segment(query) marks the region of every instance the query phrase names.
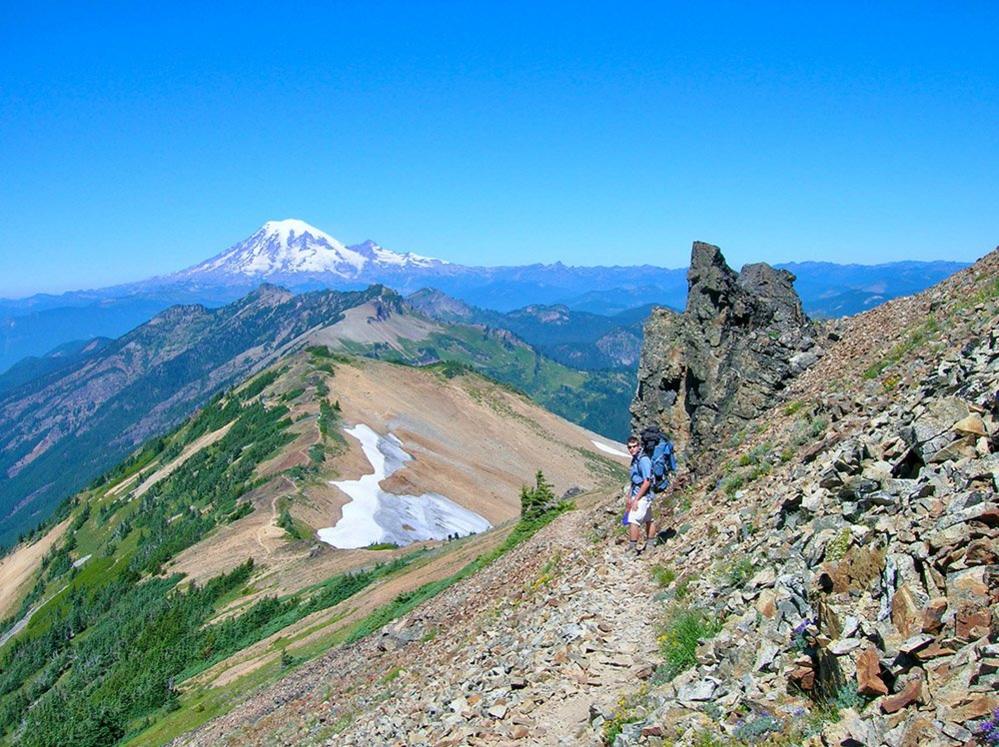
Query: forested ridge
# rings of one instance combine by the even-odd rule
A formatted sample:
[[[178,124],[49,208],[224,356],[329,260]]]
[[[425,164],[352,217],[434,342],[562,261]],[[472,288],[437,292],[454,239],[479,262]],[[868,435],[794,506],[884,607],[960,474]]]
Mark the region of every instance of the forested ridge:
[[[73,517],[63,539],[43,558],[37,580],[16,614],[2,623],[5,631],[42,600],[48,600],[0,656],[0,732],[4,743],[32,745],[108,745],[143,729],[156,713],[176,707],[177,684],[196,672],[316,610],[331,607],[381,577],[405,567],[419,552],[324,582],[283,598],[265,597],[234,616],[212,623],[217,612],[239,596],[254,570],[252,559],[198,587],[177,575],[159,576],[163,564],[216,529],[253,509],[242,497],[262,480],[254,470],[291,439],[287,405],[267,405],[259,396],[281,373],[271,369],[237,392],[221,393],[176,432],[149,442],[67,504],[64,512]],[[174,460],[198,438],[227,426],[227,432],[213,443],[194,452],[168,476],[152,485],[140,498],[121,488],[142,483],[153,470]],[[329,405],[323,408],[326,430],[335,425],[336,411]]]

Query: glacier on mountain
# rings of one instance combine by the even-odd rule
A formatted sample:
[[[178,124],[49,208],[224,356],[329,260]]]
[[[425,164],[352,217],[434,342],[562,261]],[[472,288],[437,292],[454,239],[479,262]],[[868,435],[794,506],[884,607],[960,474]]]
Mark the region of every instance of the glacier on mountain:
[[[384,248],[370,240],[358,245],[349,247],[323,231],[298,218],[267,222],[250,237],[210,259],[170,276],[176,280],[213,280],[223,277],[246,279],[305,274],[332,275],[349,280],[358,279],[363,273],[379,269],[425,268],[444,263],[439,260],[410,253],[401,254]]]

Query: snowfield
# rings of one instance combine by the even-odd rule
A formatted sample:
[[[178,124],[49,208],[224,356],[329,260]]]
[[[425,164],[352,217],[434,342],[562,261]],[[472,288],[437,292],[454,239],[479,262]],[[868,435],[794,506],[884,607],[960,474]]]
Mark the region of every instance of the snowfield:
[[[601,451],[619,457],[630,458],[630,455],[619,449],[607,445],[596,440],[591,439],[591,442]]]
[[[353,500],[342,508],[342,516],[335,526],[318,530],[318,536],[321,541],[341,549],[352,549],[380,543],[392,543],[402,546],[421,540],[444,539],[451,534],[457,533],[462,536],[487,530],[492,526],[485,518],[436,493],[426,493],[422,495],[398,495],[382,490],[379,484],[413,458],[403,450],[400,440],[392,434],[384,438],[363,423],[344,430],[347,434],[357,439],[375,471],[358,479],[330,482]]]

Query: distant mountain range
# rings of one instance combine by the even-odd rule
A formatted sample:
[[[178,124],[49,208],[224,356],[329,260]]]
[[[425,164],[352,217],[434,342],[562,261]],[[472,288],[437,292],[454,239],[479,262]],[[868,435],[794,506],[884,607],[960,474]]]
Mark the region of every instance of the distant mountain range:
[[[362,292],[318,292],[296,295],[266,284],[237,302],[214,310],[195,305],[173,306],[119,339],[67,350],[65,365],[54,365],[52,357],[15,367],[5,378],[27,364],[33,376],[21,382],[8,381],[6,391],[0,390],[0,541],[10,540],[12,534],[38,523],[62,500],[141,443],[177,424],[206,399],[266,366],[309,330],[336,323],[346,310],[386,293],[379,285]]]
[[[480,309],[507,312],[536,305],[562,305],[570,311],[609,316],[652,304],[682,308],[686,297],[686,268],[670,269],[648,265],[632,266],[574,267],[561,263],[503,267],[472,267],[409,253],[393,252],[370,240],[349,246],[301,220],[268,221],[251,236],[207,260],[179,272],[103,289],[70,292],[59,295],[42,294],[23,299],[0,299],[0,372],[27,356],[40,356],[68,342],[99,337],[116,338],[171,305],[198,303],[211,308],[233,302],[266,281],[296,292],[321,289],[357,290],[375,282],[386,285],[405,295],[430,286]],[[809,315],[821,317],[855,314],[897,296],[919,291],[965,266],[964,262],[906,262],[869,266],[806,262],[781,265],[798,275],[797,288]]]
[[[550,305],[536,304],[505,313],[473,306],[435,289],[423,289],[406,297],[406,303],[415,310],[435,320],[448,323],[475,324],[485,327],[509,330],[555,361],[574,368],[588,370],[611,369],[633,369],[637,366],[642,340],[642,324],[651,311],[652,305],[643,306],[610,316],[574,310],[563,304]]]
[[[626,437],[639,335],[634,319],[621,325],[608,318],[568,311],[563,307],[537,307],[509,314],[476,309],[434,290],[417,293],[408,301],[380,284],[361,291],[314,291],[296,295],[267,283],[232,304],[213,309],[198,305],[174,305],[116,340],[98,338],[83,344],[67,344],[46,356],[25,358],[0,377],[0,545],[46,518],[61,500],[78,490],[141,443],[163,434],[216,394],[287,355],[310,346],[328,346],[335,351],[419,366],[444,365],[449,373],[476,370],[524,394],[556,414],[617,440]],[[539,344],[531,345],[508,328],[515,327]],[[580,362],[617,370],[586,371]]]

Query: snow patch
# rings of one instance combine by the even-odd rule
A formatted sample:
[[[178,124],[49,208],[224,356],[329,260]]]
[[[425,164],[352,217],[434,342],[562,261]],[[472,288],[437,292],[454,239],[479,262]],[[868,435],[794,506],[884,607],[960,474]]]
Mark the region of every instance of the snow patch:
[[[626,458],[630,458],[630,455],[620,449],[609,446],[591,438],[591,441],[600,451],[617,456]]]
[[[340,549],[352,549],[380,543],[394,543],[401,546],[422,540],[443,539],[452,534],[466,535],[487,530],[492,526],[485,518],[436,493],[426,493],[422,495],[396,495],[380,489],[380,482],[401,468],[412,456],[405,452],[399,439],[392,434],[384,438],[363,423],[344,431],[358,440],[374,471],[355,480],[331,481],[352,499],[342,510],[342,516],[335,526],[318,530],[320,540]]]
[[[315,239],[324,241],[332,245],[339,243],[336,239],[317,228],[299,219],[286,219],[277,221],[267,221],[261,229],[267,235],[276,237],[281,243],[286,245],[295,236],[311,235]]]

